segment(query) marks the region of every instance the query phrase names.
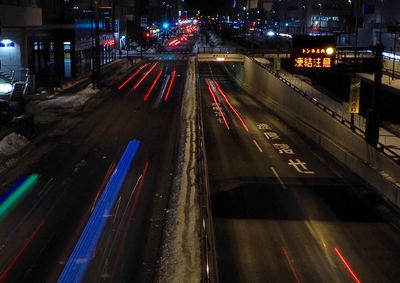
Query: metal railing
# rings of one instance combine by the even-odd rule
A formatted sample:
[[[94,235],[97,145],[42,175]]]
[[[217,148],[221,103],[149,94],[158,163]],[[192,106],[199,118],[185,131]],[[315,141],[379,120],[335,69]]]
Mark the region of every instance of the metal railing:
[[[346,118],[336,112],[329,107],[318,101],[294,85],[289,81],[279,75],[279,73],[266,66],[259,62],[253,57],[249,57],[251,60],[261,67],[266,70],[295,91],[309,101],[342,124],[346,126],[358,135],[365,139],[365,131],[353,124]],[[387,146],[378,141],[375,148],[381,152],[386,156],[395,162],[400,165],[400,155]]]
[[[196,58],[195,69],[196,67],[196,89],[198,101],[196,105],[197,111],[197,142],[198,154],[197,163],[198,173],[197,171],[199,193],[201,228],[200,226],[201,248],[202,252],[201,257],[201,281],[203,282],[218,283],[218,276],[215,247],[213,224],[211,207],[209,183],[207,171],[207,164],[204,139],[202,113],[201,111],[202,107],[200,92],[200,84],[198,74],[198,63]]]

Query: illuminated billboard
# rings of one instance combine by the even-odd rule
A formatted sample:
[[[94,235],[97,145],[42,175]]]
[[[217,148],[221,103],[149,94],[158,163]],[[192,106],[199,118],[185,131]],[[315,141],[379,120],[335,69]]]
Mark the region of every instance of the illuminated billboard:
[[[294,35],[292,39],[293,47],[292,55],[294,68],[299,69],[330,69],[334,64],[335,54],[336,48],[335,44],[335,40],[333,36],[314,36],[298,35]]]

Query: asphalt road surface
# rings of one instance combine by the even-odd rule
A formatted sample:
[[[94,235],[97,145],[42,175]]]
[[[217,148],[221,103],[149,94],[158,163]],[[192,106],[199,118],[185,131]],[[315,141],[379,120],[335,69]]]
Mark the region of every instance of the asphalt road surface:
[[[117,170],[127,170],[119,192],[108,214],[102,213],[101,217],[107,219],[91,258],[78,258],[79,263],[88,266],[82,276],[85,282],[148,282],[153,280],[161,241],[161,233],[176,161],[178,123],[186,70],[186,61],[170,61],[166,62],[148,61],[140,65],[131,73],[125,75],[115,87],[104,92],[102,96],[92,100],[78,112],[65,118],[57,127],[51,129],[41,141],[33,144],[25,156],[21,157],[16,166],[1,178],[1,192],[5,191],[23,175],[27,178],[23,197],[0,216],[0,282],[53,282],[57,281],[99,201],[113,175],[129,142],[137,139],[140,143],[131,165]],[[121,87],[126,80],[144,65],[134,78]],[[175,81],[169,86],[173,73]],[[138,83],[147,72],[147,77]],[[164,96],[160,97],[162,88]]]
[[[373,193],[364,182],[339,165],[316,146],[310,143],[272,114],[270,110],[235,85],[226,74],[224,64],[212,63],[199,63],[202,105],[206,152],[209,174],[218,268],[220,282],[398,282],[400,277],[400,233],[397,215],[391,211],[383,201]]]

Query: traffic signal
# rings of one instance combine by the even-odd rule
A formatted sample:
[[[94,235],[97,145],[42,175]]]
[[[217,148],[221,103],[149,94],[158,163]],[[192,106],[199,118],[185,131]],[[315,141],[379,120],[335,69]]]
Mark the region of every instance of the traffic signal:
[[[164,22],[162,25],[163,29],[168,29],[170,26],[168,22]]]
[[[145,34],[145,38],[148,39],[150,38],[150,32],[146,32]]]

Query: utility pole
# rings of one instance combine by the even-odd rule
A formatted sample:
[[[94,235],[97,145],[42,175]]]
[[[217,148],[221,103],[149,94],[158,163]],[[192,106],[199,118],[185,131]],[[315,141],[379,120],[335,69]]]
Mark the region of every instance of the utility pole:
[[[95,72],[94,47],[94,26],[93,28],[94,20],[94,14],[93,9],[94,11],[93,4],[93,0],[91,0],[90,3],[90,8],[91,12],[90,15],[91,37],[91,66],[92,74],[91,78],[92,82],[92,89],[94,90],[96,87],[95,76]]]
[[[94,6],[95,18],[95,66],[95,72],[94,76],[95,76],[94,80],[97,88],[99,83],[100,70],[101,72],[100,65],[100,45],[99,26],[99,5],[98,1],[96,1],[94,2],[95,8]]]
[[[375,57],[374,80],[374,85],[373,94],[371,100],[371,108],[367,111],[366,128],[366,133],[365,140],[372,145],[376,146],[379,139],[380,114],[380,96],[382,80],[383,58],[383,54],[384,48],[383,44],[380,43],[375,46]]]
[[[394,38],[393,55],[393,59],[392,76],[392,80],[396,79],[395,78],[395,70],[396,54],[396,48],[397,34],[395,30],[394,34]]]
[[[358,27],[359,9],[359,0],[355,0],[354,4],[355,6],[355,40],[354,59],[354,63],[357,64],[358,60]],[[352,130],[354,131],[355,129],[354,113],[351,113],[350,116],[350,122]],[[356,72],[353,72],[353,78],[357,77],[356,76]],[[353,10],[353,16],[354,14],[354,8]]]

